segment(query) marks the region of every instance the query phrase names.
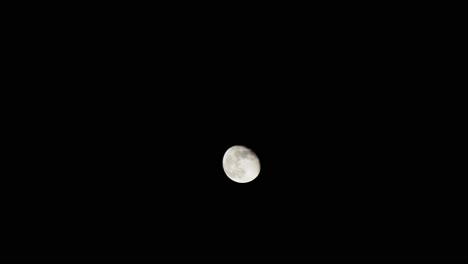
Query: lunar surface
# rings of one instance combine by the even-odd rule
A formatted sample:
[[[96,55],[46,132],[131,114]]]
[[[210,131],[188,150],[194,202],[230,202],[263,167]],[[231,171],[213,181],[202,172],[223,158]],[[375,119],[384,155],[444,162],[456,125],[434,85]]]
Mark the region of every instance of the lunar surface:
[[[223,158],[223,167],[226,174],[230,179],[236,182],[241,183],[245,183],[249,182],[253,180],[259,175],[260,171],[260,163],[258,158],[256,154],[251,150],[243,146],[233,146],[226,151]]]

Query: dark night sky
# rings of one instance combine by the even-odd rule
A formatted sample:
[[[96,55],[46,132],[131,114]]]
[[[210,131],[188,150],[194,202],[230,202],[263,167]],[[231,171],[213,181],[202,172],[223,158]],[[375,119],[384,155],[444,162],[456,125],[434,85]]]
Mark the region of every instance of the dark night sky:
[[[444,136],[452,121],[440,110],[443,98],[437,89],[438,80],[425,69],[431,59],[421,43],[424,33],[420,27],[402,26],[392,23],[369,23],[376,18],[329,17],[297,18],[298,24],[259,20],[249,24],[187,23],[136,16],[142,20],[109,19],[98,12],[94,23],[58,23],[58,18],[45,25],[26,23],[28,41],[20,41],[28,74],[20,77],[18,86],[38,87],[33,91],[21,91],[9,112],[14,114],[16,149],[10,157],[16,168],[7,182],[11,201],[7,207],[12,234],[4,255],[31,256],[248,257],[443,256],[464,254],[457,234],[464,234],[459,204],[464,197],[458,173],[454,166],[458,161],[446,149],[450,139]],[[236,184],[225,177],[221,164],[223,154],[231,145],[247,145],[258,154],[262,167],[260,177],[248,184]]]

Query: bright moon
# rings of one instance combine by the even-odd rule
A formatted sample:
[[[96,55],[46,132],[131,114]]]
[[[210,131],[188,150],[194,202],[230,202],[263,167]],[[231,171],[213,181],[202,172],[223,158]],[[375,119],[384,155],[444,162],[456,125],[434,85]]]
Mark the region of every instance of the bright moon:
[[[253,180],[259,175],[260,169],[260,163],[258,158],[256,154],[251,150],[243,146],[233,146],[226,151],[223,158],[223,168],[227,176],[232,180],[239,183],[245,183],[249,182]]]

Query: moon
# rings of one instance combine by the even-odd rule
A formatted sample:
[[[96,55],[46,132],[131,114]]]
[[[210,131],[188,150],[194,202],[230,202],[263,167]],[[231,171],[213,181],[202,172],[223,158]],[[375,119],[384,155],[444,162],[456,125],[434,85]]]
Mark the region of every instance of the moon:
[[[258,158],[256,154],[250,149],[244,146],[237,145],[229,148],[225,153],[223,159],[223,167],[224,171],[229,178],[234,181],[238,183],[246,183],[250,182],[255,179],[259,175],[260,171],[260,163]]]

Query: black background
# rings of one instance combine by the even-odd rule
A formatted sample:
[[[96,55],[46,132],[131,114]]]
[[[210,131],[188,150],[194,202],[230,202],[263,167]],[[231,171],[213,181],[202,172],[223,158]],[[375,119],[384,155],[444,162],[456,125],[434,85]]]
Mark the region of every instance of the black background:
[[[12,257],[89,257],[150,259],[167,258],[322,258],[461,257],[466,249],[461,202],[466,196],[456,164],[462,161],[452,151],[458,105],[440,89],[446,80],[440,71],[435,74],[433,66],[441,59],[433,51],[435,23],[419,19],[412,13],[395,15],[385,14],[378,8],[371,12],[347,12],[347,7],[316,8],[305,14],[271,12],[263,8],[246,13],[209,12],[210,16],[181,8],[163,16],[165,11],[142,13],[145,8],[117,11],[110,6],[79,11],[67,7],[26,20],[12,20],[11,24],[22,29],[15,32],[12,70],[19,72],[11,86],[16,91],[7,110],[13,124],[10,128],[14,135],[9,141],[14,147],[7,160],[12,167],[3,183],[8,234],[2,255]],[[248,184],[236,184],[225,176],[221,164],[223,154],[232,145],[247,145],[258,154],[262,167],[260,177]]]

